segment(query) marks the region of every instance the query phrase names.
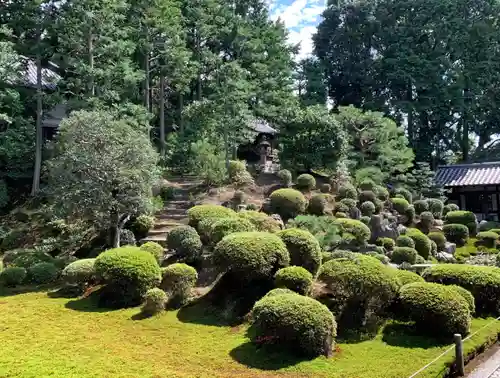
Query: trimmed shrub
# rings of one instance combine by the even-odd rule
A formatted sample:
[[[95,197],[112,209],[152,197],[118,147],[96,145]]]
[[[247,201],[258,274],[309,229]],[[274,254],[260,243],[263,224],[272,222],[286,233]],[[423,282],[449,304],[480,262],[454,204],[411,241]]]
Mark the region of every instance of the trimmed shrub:
[[[150,289],[158,285],[161,279],[161,273],[160,268],[156,260],[151,254],[136,247],[128,246],[109,250],[102,253],[95,259],[95,269],[97,277],[101,279],[106,285],[101,296],[101,303],[115,307],[135,306],[140,304],[145,293]]]
[[[281,181],[282,185],[288,188],[289,187],[291,187],[293,180],[291,172],[289,170],[283,169],[278,172],[278,177]]]
[[[455,243],[459,246],[462,246],[466,244],[469,237],[469,231],[466,225],[459,224],[448,224],[443,226],[443,232],[446,238],[450,242]]]
[[[429,238],[423,233],[420,230],[412,228],[408,228],[405,235],[411,237],[415,243],[415,248],[420,256],[427,260],[431,254],[431,242]]]
[[[495,229],[499,230],[497,229],[500,227],[500,223],[495,221],[488,221],[484,222],[480,222],[478,229],[480,232],[487,231],[491,231],[499,233],[496,231],[492,231]]]
[[[369,201],[365,201],[367,202],[363,202],[360,206],[360,210],[361,212],[364,216],[370,216],[374,214],[376,210],[376,209],[375,205],[371,202]]]
[[[308,174],[302,174],[297,177],[297,188],[301,190],[308,191],[315,189],[316,185],[316,181],[315,179],[312,175]]]
[[[429,210],[429,204],[427,200],[418,200],[413,203],[415,210],[416,214],[419,215],[424,212],[430,211]]]
[[[425,282],[423,278],[419,275],[413,272],[406,270],[399,269],[395,269],[394,273],[401,287],[408,284],[418,282]]]
[[[95,258],[91,258],[89,259],[84,259],[78,260],[66,266],[62,272],[61,276],[64,282],[68,284],[75,285],[84,285],[91,281],[95,280]]]
[[[292,266],[284,268],[277,271],[275,275],[275,286],[278,288],[286,288],[291,290],[297,293],[302,295],[306,295],[310,292],[312,285],[313,281],[313,277],[311,273],[304,268],[299,266]]]
[[[242,279],[247,279],[257,277],[269,277],[273,276],[275,272],[281,268],[289,265],[290,257],[286,245],[277,235],[268,233],[256,232],[244,232],[230,234],[223,239],[216,246],[213,253],[214,262],[222,269],[234,273]]]
[[[396,239],[396,243],[395,241],[397,247],[402,247],[415,249],[415,244],[414,240],[410,237],[405,235],[401,235]]]
[[[257,231],[274,233],[281,230],[281,224],[275,218],[271,217],[266,214],[255,211],[246,210],[239,213],[238,214],[239,217],[249,220],[254,226]]]
[[[379,253],[375,252],[370,252],[366,253],[366,255],[377,259],[378,260],[383,264],[385,265],[389,264],[390,260],[388,257],[383,254]]]
[[[366,216],[362,216],[360,219],[360,221],[364,224],[368,226],[371,220],[371,217]],[[338,214],[335,215],[338,217]]]
[[[430,198],[432,199],[428,199],[429,207],[429,211],[433,214],[434,218],[438,219],[442,219],[443,213],[444,205],[442,201],[438,199]]]
[[[475,214],[469,211],[462,211],[458,210],[456,211],[451,211],[446,214],[445,218],[445,222],[448,224],[458,224],[467,225],[471,223],[475,223],[476,222],[476,218]]]
[[[189,262],[193,262],[197,260],[201,257],[203,250],[203,246],[200,237],[191,237],[183,239],[180,243],[179,249],[176,254],[185,261]]]
[[[169,304],[173,306],[179,306],[185,304],[189,298],[192,289],[197,282],[198,276],[197,270],[187,264],[177,263],[168,266],[162,269],[162,275],[163,277],[160,286],[167,294],[169,298]]]
[[[146,237],[149,231],[149,230],[153,228],[155,223],[155,218],[147,215],[139,215],[133,222],[131,226],[131,229],[136,237],[140,239]]]
[[[423,332],[433,334],[438,334],[448,338],[457,333],[464,335],[468,334],[470,327],[471,318],[468,305],[465,299],[454,290],[442,285],[427,282],[408,284],[401,288],[399,299],[401,304],[412,320],[415,321],[417,327]]]
[[[294,229],[286,229],[279,232],[277,234],[283,241],[285,244],[290,256],[290,264],[296,266],[301,266],[310,272],[314,275],[316,274],[321,264],[321,248],[317,239],[308,231],[296,228]]]
[[[332,314],[326,306],[311,298],[293,294],[282,294],[267,296],[256,302],[252,310],[251,324],[248,334],[252,341],[259,344],[265,342],[289,349],[297,353],[312,357],[321,355],[330,356],[336,334],[336,323]]]
[[[35,264],[28,269],[28,277],[29,281],[35,284],[46,284],[54,282],[57,280],[61,272],[54,264],[46,262],[43,262]]]
[[[167,248],[174,251],[178,254],[182,256],[189,256],[191,257],[199,255],[201,251],[201,241],[199,236],[197,232],[193,227],[189,226],[178,226],[169,231],[167,235]],[[213,220],[215,218],[207,218]],[[185,241],[190,239],[190,242]]]
[[[336,211],[340,211],[348,213],[349,212],[353,209],[357,207],[357,201],[350,198],[344,198],[346,199],[342,199],[339,203],[335,204],[339,206],[336,207]]]
[[[437,247],[438,251],[443,251],[445,248],[447,240],[446,239],[445,235],[441,232],[431,232],[427,235],[430,240],[435,242]]]
[[[273,212],[279,214],[284,221],[286,221],[291,218],[294,218],[298,215],[304,213],[307,205],[307,201],[304,196],[301,192],[293,189],[280,189],[273,192],[270,197],[270,202],[271,208]]]
[[[391,198],[392,207],[401,215],[404,215],[408,208],[409,208],[410,204],[406,199],[402,198],[396,198],[398,197],[394,198]]]
[[[457,285],[462,287],[471,292],[475,299],[476,312],[481,315],[497,314],[500,309],[500,269],[495,267],[478,266],[454,264],[439,264],[428,268],[424,271],[423,276],[426,281],[440,283],[447,285]]]
[[[455,204],[448,204],[444,206],[443,211],[443,215],[445,216],[450,212],[456,211],[460,210],[459,206]]]
[[[325,193],[326,194],[331,192],[332,188],[330,184],[327,184],[325,183],[321,185],[320,188],[321,193]]]
[[[139,247],[141,248],[140,249],[149,253],[153,255],[157,261],[161,261],[164,255],[164,248],[159,244],[155,242],[147,242]]]
[[[234,210],[221,206],[217,205],[198,205],[189,209],[187,213],[189,220],[189,225],[195,228],[197,228],[199,222],[204,219],[209,218],[225,218],[233,216],[237,216]]]
[[[228,172],[231,183],[239,185],[248,185],[253,183],[253,179],[251,175],[247,170],[246,164],[242,161],[232,160],[229,161]]]
[[[359,193],[358,198],[358,202],[362,204],[362,203],[366,202],[370,202],[374,203],[377,201],[377,197],[373,191],[363,191]]]
[[[348,206],[346,204],[342,203],[343,199],[342,201],[335,204],[334,210],[335,214],[340,213],[348,213],[350,210]]]
[[[27,274],[26,268],[21,267],[6,267],[0,274],[0,282],[5,286],[10,287],[14,287],[20,285],[25,281]]]
[[[429,230],[432,226],[434,221],[434,217],[432,213],[427,211],[426,211],[420,214],[420,223],[423,228]]]
[[[339,200],[345,199],[348,198],[352,199],[357,200],[358,194],[356,188],[352,185],[348,183],[345,184],[339,187],[337,196],[335,197]]]
[[[387,251],[392,251],[396,245],[395,241],[393,239],[386,237],[382,237],[384,238],[378,238],[376,242],[376,245],[381,246]]]
[[[471,314],[475,314],[475,301],[474,297],[471,292],[464,288],[460,286],[456,285],[449,285],[448,287],[454,290],[465,299],[468,305],[469,310]]]
[[[141,309],[142,313],[148,316],[152,316],[161,312],[165,309],[168,297],[164,291],[158,288],[152,288],[147,291],[144,298],[144,302]]]
[[[343,212],[337,212],[336,214],[335,212],[335,217],[340,219],[345,218],[349,218],[347,214]]]
[[[478,242],[482,245],[488,248],[495,248],[497,245],[500,235],[494,232],[490,231],[485,231],[483,232],[479,232],[477,235]]]
[[[392,262],[399,265],[400,264],[404,263],[415,264],[416,262],[417,256],[418,254],[416,250],[412,248],[406,247],[395,247],[393,253],[392,251],[391,260]]]
[[[130,230],[126,229],[121,229],[120,232],[120,245],[123,246],[127,246],[127,245],[131,246],[135,246],[137,241],[136,240],[134,233]]]
[[[381,186],[376,186],[373,190],[377,196],[377,198],[381,201],[385,202],[386,201],[390,198],[390,194],[388,190],[385,187]]]
[[[30,267],[42,262],[54,263],[54,258],[48,254],[43,252],[38,252],[34,250],[17,250],[15,254],[13,254],[13,258],[12,263],[13,266],[22,267],[26,269],[30,268]],[[8,263],[10,259],[4,257],[4,262]]]
[[[414,205],[411,205],[405,210],[404,215],[406,218],[406,225],[410,226],[410,225],[414,224],[415,220],[415,216],[416,216],[414,207],[412,206]]]
[[[365,179],[359,183],[358,187],[360,191],[374,191],[377,185],[376,184],[373,180],[369,179]]]
[[[298,294],[294,291],[286,288],[277,288],[270,290],[265,296],[265,297],[269,297],[278,295],[289,294]]]
[[[260,209],[260,208],[257,204],[251,203],[246,206],[246,210],[251,211],[259,211]]]
[[[345,233],[349,233],[349,234],[353,235],[357,242],[361,244],[365,244],[370,239],[371,233],[369,227],[360,221],[351,219],[337,219],[336,223],[340,225]]]
[[[320,216],[326,215],[327,211],[327,195],[323,194],[317,194],[313,196],[312,196],[309,202],[308,209],[308,213],[313,215]]]
[[[226,236],[233,233],[238,232],[246,232],[255,231],[255,227],[250,220],[240,217],[231,217],[229,218],[223,218],[218,220],[212,224],[210,234],[210,241],[212,245],[216,245],[220,241]]]
[[[246,193],[240,190],[236,191],[235,191],[233,195],[232,202],[235,206],[236,207],[243,204],[247,201],[247,198]]]
[[[410,205],[413,201],[413,197],[412,194],[409,190],[402,188],[397,188],[395,191],[395,195],[398,195],[405,199]]]

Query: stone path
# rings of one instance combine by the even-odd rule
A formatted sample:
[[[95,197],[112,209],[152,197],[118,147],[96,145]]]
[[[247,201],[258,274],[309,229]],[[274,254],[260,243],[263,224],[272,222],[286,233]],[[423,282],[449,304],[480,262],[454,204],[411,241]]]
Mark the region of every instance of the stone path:
[[[500,378],[500,350],[497,350],[495,353],[480,365],[467,376],[467,378]]]
[[[182,177],[170,178],[168,181],[177,188],[174,200],[166,201],[164,208],[156,214],[156,219],[154,228],[149,232],[146,238],[140,240],[140,244],[150,241],[156,242],[164,246],[165,246],[168,232],[172,229],[180,225],[187,224],[187,211],[192,205],[190,198],[191,191],[198,186],[201,182],[198,178],[190,176]]]

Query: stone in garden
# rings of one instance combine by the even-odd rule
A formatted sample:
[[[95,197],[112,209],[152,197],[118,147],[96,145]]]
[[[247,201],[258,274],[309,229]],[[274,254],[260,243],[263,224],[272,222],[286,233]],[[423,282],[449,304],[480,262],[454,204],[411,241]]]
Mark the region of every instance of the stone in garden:
[[[361,212],[356,206],[349,211],[349,215],[351,219],[359,220],[361,217]]]
[[[456,247],[457,248],[455,243],[446,242],[445,244],[444,251],[445,252],[449,254],[454,255],[456,251]]]
[[[437,260],[441,262],[450,262],[448,263],[456,262],[456,260],[452,254],[445,252],[438,252],[436,256]]]

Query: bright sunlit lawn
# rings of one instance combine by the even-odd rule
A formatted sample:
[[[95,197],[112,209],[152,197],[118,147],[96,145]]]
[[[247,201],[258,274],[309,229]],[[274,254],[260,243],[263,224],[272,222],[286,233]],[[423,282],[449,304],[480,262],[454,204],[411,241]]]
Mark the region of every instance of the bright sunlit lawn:
[[[254,347],[245,337],[245,327],[218,326],[214,318],[203,314],[195,308],[169,312],[149,319],[140,319],[137,309],[106,311],[95,308],[89,300],[51,298],[44,292],[13,295],[8,293],[0,293],[0,377],[57,377],[94,378],[115,377],[296,377],[364,378],[406,378],[448,348],[411,333],[407,325],[391,324],[374,340],[355,343],[340,343],[334,357],[327,359],[322,357],[311,361],[302,361]],[[490,339],[496,338],[500,330],[500,324],[495,323],[466,343],[466,349],[470,350]],[[446,366],[452,358],[451,354],[420,377],[442,377]],[[488,323],[492,319],[474,319],[472,332]]]

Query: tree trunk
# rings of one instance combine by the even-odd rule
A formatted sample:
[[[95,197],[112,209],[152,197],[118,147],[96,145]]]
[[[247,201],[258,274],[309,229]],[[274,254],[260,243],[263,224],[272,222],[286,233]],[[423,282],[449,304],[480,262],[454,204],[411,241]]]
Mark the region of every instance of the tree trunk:
[[[166,154],[165,137],[165,77],[164,73],[160,73],[160,86],[159,101],[160,101],[159,105],[160,127],[160,156],[163,160]]]
[[[35,155],[35,162],[32,189],[32,195],[35,196],[39,192],[40,186],[40,182],[42,158],[43,133],[42,126],[43,109],[42,98],[43,94],[42,87],[42,67],[40,46],[38,50],[36,58],[37,72],[36,97],[36,132]],[[38,44],[40,44],[41,35],[38,36]]]
[[[114,224],[112,230],[113,235],[112,236],[112,247],[114,248],[118,248],[120,247],[121,239],[121,230],[129,220],[130,219],[130,215],[126,215],[119,216],[119,214],[117,214],[113,217],[114,219]]]

